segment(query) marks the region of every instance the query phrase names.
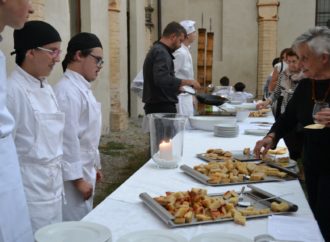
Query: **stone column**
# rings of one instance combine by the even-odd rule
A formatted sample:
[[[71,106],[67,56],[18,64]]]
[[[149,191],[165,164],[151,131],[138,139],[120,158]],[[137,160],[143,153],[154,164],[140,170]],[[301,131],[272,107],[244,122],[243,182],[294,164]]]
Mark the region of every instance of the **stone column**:
[[[32,0],[32,6],[34,10],[34,13],[29,16],[29,20],[44,20],[45,18],[44,8],[45,6],[45,0]]]
[[[121,80],[120,61],[121,60],[120,53],[120,14],[120,0],[110,0],[108,9],[109,13],[109,26],[110,30],[109,43],[109,61],[110,59],[109,67],[111,75],[109,76],[110,82],[111,103],[110,120],[110,127],[111,131],[119,131],[127,129],[128,125],[128,115],[126,111],[122,107],[120,98],[121,94],[120,84]]]
[[[265,81],[267,77],[270,73],[272,69],[272,61],[277,55],[277,34],[278,14],[279,0],[258,0],[257,4],[258,14],[258,69],[257,91],[257,97],[261,99],[263,92],[263,86]]]

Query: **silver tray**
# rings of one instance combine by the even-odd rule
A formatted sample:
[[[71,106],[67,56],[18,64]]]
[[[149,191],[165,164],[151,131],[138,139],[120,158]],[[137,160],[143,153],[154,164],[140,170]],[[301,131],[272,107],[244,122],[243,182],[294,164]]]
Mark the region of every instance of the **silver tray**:
[[[141,193],[139,196],[146,206],[158,216],[165,224],[171,228],[184,227],[196,225],[208,224],[224,222],[229,221],[233,221],[233,218],[222,218],[213,220],[203,221],[198,221],[194,218],[192,222],[188,223],[180,224],[174,224],[174,216],[168,212],[165,208],[155,201],[149,194],[145,193]],[[247,219],[261,218],[276,214],[285,214],[294,212],[298,211],[298,206],[295,204],[281,198],[275,198],[267,201],[263,201],[255,205],[256,209],[270,208],[271,203],[275,201],[278,202],[287,202],[289,205],[289,211],[283,212],[270,212],[269,214],[257,215],[246,216]],[[252,185],[246,185],[252,190],[244,193],[244,200],[253,202],[257,200],[267,198],[275,196],[274,195]],[[223,195],[223,192],[218,194],[208,194],[208,196],[214,196],[214,197]]]
[[[262,159],[257,158],[253,155],[252,154],[248,155],[244,155],[243,152],[244,151],[230,151],[233,155],[232,159],[235,159],[240,161],[242,162],[259,161]],[[222,159],[214,159],[204,156],[208,153],[201,153],[196,155],[197,157],[207,162],[220,161],[225,161]]]
[[[253,162],[260,161],[260,162],[263,160],[255,158],[253,155],[243,155],[243,151],[230,151],[233,155],[232,159],[234,159],[238,160],[242,162]],[[266,163],[270,166],[274,167],[275,168],[281,168],[281,170],[293,175],[293,176],[298,177],[297,174],[299,171],[298,167],[297,165],[288,167],[284,167],[279,165],[274,162],[268,161],[263,161]],[[221,159],[214,159],[206,157],[205,156],[206,153],[199,153],[201,154],[197,154],[196,157],[199,158],[204,161],[209,162],[221,162],[225,160]],[[241,153],[242,155],[238,155],[238,153]]]
[[[231,185],[250,184],[268,182],[278,182],[287,181],[291,180],[298,179],[298,177],[297,173],[277,165],[269,162],[264,162],[268,166],[279,169],[279,170],[287,173],[288,175],[284,178],[280,178],[273,176],[266,176],[264,180],[256,181],[251,181],[247,179],[242,181],[243,182],[229,183],[224,183],[216,184],[210,183],[208,182],[209,178],[209,177],[205,175],[186,165],[181,165],[180,168],[186,174],[205,185],[214,186],[226,186]]]

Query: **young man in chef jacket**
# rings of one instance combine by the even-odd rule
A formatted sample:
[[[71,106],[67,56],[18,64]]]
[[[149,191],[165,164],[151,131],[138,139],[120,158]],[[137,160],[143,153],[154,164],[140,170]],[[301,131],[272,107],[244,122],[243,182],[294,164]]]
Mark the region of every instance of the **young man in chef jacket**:
[[[23,183],[31,219],[33,232],[46,225],[62,221],[62,203],[63,183],[61,167],[63,151],[62,152],[63,142],[64,114],[60,110],[54,93],[46,78],[49,76],[55,64],[60,61],[60,52],[61,39],[59,33],[48,23],[41,21],[30,21],[26,23],[22,29],[14,31],[14,47],[15,51],[11,54],[16,54],[15,61],[17,65],[9,78],[9,82],[7,102],[8,108],[16,122],[13,133],[14,141],[16,146]]]
[[[180,79],[194,80],[194,74],[193,63],[190,51],[190,46],[194,41],[196,37],[196,31],[194,26],[196,21],[189,20],[185,20],[180,22],[180,23],[185,29],[187,33],[187,36],[181,44],[181,47],[174,52],[173,55],[175,57],[174,62],[175,76]],[[186,93],[182,93],[178,95],[178,100],[177,109],[178,113],[183,115],[190,116],[194,115],[194,100],[192,95]]]
[[[11,133],[14,128],[15,121],[9,112],[6,105],[7,88],[6,59],[0,49],[0,242],[20,242],[18,241],[30,242],[34,242],[29,215],[20,172],[16,150]],[[22,28],[29,15],[33,11],[29,0],[14,0],[8,1],[0,0],[0,45],[2,40],[1,33],[6,26],[16,29]]]
[[[82,219],[86,214],[92,210],[93,204],[93,199],[96,181],[100,180],[102,175],[100,171],[100,158],[98,148],[101,131],[101,105],[96,100],[92,92],[91,86],[91,82],[96,79],[103,64],[103,52],[102,45],[98,37],[90,33],[79,33],[68,42],[67,53],[62,63],[64,75],[54,88],[61,109],[66,115],[64,135],[63,178],[64,176],[65,199],[63,202],[63,220],[68,221]]]

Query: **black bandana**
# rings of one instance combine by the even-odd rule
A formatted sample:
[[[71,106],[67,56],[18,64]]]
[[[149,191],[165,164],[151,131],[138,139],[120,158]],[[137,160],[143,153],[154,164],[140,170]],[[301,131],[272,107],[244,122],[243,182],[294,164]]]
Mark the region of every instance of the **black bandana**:
[[[19,51],[25,51],[31,49],[38,48],[36,47],[41,47],[48,44],[61,41],[61,38],[58,32],[54,27],[47,23],[42,21],[29,21],[25,23],[24,28],[14,31],[14,47],[15,51],[11,53],[13,54]]]
[[[85,50],[94,48],[98,47],[102,48],[102,44],[101,43],[97,36],[91,33],[90,33],[83,32],[79,33],[73,37],[71,39],[68,44],[67,51],[73,53],[79,50]]]

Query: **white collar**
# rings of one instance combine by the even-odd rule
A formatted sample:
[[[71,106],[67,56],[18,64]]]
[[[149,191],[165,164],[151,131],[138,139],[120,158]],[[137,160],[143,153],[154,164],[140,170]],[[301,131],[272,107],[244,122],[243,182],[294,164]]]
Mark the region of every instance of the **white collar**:
[[[19,66],[16,64],[15,68],[17,72],[21,75],[25,77],[26,81],[28,82],[31,87],[38,88],[36,87],[40,88],[42,82],[42,85],[47,84],[48,84],[47,80],[46,78],[38,79],[31,75]]]
[[[72,76],[75,80],[75,84],[79,85],[77,86],[85,90],[91,90],[91,84],[79,73],[69,69],[66,69],[65,73],[63,74],[66,75],[68,77]]]

